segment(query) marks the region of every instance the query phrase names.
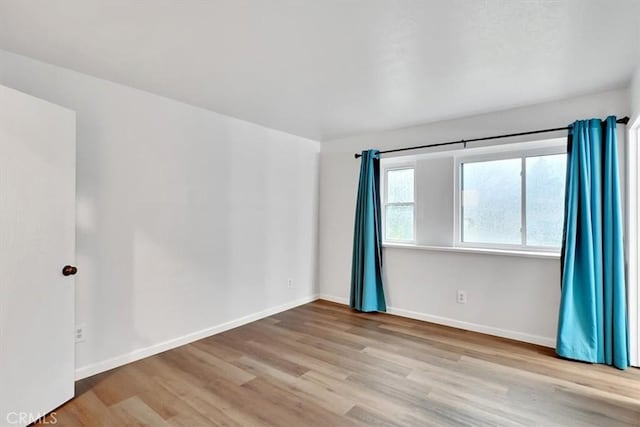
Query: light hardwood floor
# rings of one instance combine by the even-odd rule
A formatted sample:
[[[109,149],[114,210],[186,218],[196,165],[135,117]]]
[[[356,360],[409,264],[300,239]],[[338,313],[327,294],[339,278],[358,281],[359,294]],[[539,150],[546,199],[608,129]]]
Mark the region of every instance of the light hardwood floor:
[[[76,398],[56,411],[57,424],[63,426],[277,426],[290,427],[313,426],[509,426],[515,425],[574,426],[640,426],[640,369],[622,371],[610,367],[559,360],[550,349],[383,314],[358,314],[343,306],[323,301],[317,301],[223,333],[86,379],[77,383]]]

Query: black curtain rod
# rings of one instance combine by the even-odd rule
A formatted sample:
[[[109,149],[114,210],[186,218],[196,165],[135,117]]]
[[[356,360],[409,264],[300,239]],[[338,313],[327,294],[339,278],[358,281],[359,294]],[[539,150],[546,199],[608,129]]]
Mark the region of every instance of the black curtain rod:
[[[531,131],[493,136],[463,140],[465,139],[454,141],[446,142],[416,146],[401,148],[379,151],[380,154],[382,154],[412,150],[458,144],[464,144],[465,148],[468,142],[474,142],[497,139],[505,138],[528,135],[560,131],[569,129],[569,126],[563,127],[546,129]],[[630,118],[626,116],[615,121],[618,123],[626,125]],[[359,152],[354,155],[356,159],[362,156]]]

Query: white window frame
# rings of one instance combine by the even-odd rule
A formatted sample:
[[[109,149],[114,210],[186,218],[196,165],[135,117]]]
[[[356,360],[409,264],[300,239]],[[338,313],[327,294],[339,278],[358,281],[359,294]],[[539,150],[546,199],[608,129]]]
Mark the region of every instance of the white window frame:
[[[381,213],[382,225],[382,239],[383,243],[396,243],[415,244],[416,242],[417,231],[416,208],[416,167],[415,162],[405,162],[403,163],[389,165],[382,168],[381,179],[381,183],[383,196]],[[413,239],[409,240],[405,240],[387,239],[386,234],[386,210],[387,206],[410,206],[413,208]],[[405,170],[408,169],[413,169],[413,202],[388,202],[388,188],[387,184],[389,171]]]
[[[566,139],[561,140],[553,140],[541,142],[545,147],[526,149],[522,148],[514,149],[505,149],[487,152],[482,154],[468,155],[463,153],[455,155],[454,164],[454,228],[453,247],[469,248],[492,249],[529,252],[560,252],[561,248],[557,247],[527,245],[526,240],[526,158],[547,155],[567,154]],[[462,199],[462,164],[467,163],[482,162],[507,159],[521,159],[521,244],[482,243],[466,242],[462,241],[463,236],[462,213],[463,206]]]

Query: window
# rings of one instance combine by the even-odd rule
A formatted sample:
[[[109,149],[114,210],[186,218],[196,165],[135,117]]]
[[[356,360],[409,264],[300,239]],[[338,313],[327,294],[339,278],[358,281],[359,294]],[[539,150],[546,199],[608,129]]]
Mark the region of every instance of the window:
[[[557,257],[560,248],[563,228],[566,155],[566,139],[559,138],[513,143],[382,158],[380,165],[382,236],[384,244],[428,250],[449,250],[466,252],[483,251],[503,254],[507,251],[522,256]]]
[[[558,153],[558,149],[548,149],[542,152],[509,155],[501,154],[502,158],[496,155],[475,159],[462,159],[458,161],[459,173],[460,203],[458,227],[459,244],[468,246],[525,248],[540,249],[560,248],[562,242],[566,159],[566,153]]]
[[[414,220],[415,216],[414,189],[414,168],[385,169],[384,216],[384,241],[409,242],[415,241],[415,224]]]

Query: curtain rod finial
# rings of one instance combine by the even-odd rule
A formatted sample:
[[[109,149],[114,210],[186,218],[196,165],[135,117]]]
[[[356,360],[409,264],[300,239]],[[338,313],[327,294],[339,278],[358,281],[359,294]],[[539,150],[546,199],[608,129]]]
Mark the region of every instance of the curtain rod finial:
[[[354,156],[355,159],[357,159],[361,157],[361,154],[357,153],[355,153]]]

